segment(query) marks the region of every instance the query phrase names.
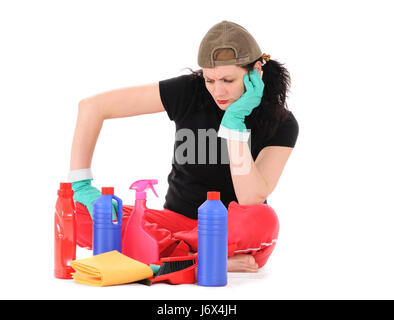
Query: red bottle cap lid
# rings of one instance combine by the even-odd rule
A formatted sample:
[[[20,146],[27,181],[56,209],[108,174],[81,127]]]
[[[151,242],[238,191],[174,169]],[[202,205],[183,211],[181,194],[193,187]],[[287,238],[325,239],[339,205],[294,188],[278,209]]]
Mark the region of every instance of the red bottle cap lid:
[[[58,196],[65,198],[73,197],[74,192],[72,188],[72,183],[62,183],[61,181],[60,186],[60,187],[57,192]]]
[[[102,195],[114,195],[114,187],[102,187]]]
[[[60,189],[63,190],[71,190],[72,188],[72,183],[60,183]]]
[[[207,200],[220,200],[220,192],[214,191],[210,191],[212,192],[207,192]]]

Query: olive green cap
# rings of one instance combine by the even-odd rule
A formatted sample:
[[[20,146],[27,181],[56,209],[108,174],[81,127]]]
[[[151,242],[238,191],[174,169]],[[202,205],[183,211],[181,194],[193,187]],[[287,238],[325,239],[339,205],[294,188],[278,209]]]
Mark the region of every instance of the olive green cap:
[[[222,21],[211,28],[204,37],[201,42],[198,55],[198,65],[203,68],[213,68],[217,66],[234,65],[242,66],[253,62],[263,55],[260,48],[253,36],[243,27],[233,22],[227,21]],[[230,49],[230,55],[216,55],[215,53],[219,49]]]

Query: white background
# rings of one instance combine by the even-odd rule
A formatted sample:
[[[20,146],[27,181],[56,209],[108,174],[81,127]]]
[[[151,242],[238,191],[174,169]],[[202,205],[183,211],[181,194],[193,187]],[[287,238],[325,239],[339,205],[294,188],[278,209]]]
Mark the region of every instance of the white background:
[[[393,107],[392,92],[393,80],[392,12],[389,1],[281,1],[200,1],[194,4],[182,1],[1,1],[0,8],[1,201],[0,246],[0,298],[45,299],[71,298],[76,299],[186,299],[392,299],[394,280],[393,233],[394,223],[392,199],[393,172],[392,137]],[[279,216],[281,227],[277,246],[267,265],[257,274],[230,274],[228,287],[204,288],[193,285],[172,286],[168,285],[143,286],[133,285],[99,288],[77,285],[71,280],[56,280],[53,276],[53,216],[59,182],[66,181],[79,100],[97,93],[118,88],[150,83],[182,74],[185,67],[197,68],[197,54],[200,41],[210,27],[223,20],[229,20],[242,25],[253,34],[263,51],[286,65],[292,77],[292,88],[287,103],[299,122],[300,132],[296,147],[269,202]],[[148,207],[162,208],[171,164],[175,127],[165,113],[105,121],[94,154],[92,168],[96,187],[114,185],[117,194],[129,205],[134,202],[134,193],[127,188],[137,179],[157,178],[159,199],[149,194]],[[79,249],[79,257],[91,254]]]

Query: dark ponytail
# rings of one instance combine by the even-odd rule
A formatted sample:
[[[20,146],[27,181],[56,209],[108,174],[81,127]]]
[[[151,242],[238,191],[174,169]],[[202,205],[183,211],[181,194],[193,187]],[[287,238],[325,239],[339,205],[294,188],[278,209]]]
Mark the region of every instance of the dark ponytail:
[[[290,87],[291,82],[289,73],[284,65],[274,60],[271,59],[263,65],[263,78],[264,85],[263,97],[260,105],[254,109],[250,115],[245,118],[245,122],[249,128],[259,127],[262,128],[264,138],[268,140],[274,135],[280,123],[286,119],[291,112],[287,109],[286,97]],[[202,69],[194,71],[189,68],[183,68],[189,70],[193,78],[198,79],[198,84],[202,90],[199,90],[201,99],[200,107],[204,109],[207,103],[212,99],[209,93],[206,89]],[[263,62],[262,57],[261,57],[250,64],[241,67],[248,71],[251,71],[257,61]]]
[[[289,73],[284,65],[275,60],[271,59],[262,66],[263,74],[262,79],[264,83],[263,97],[260,106],[254,109],[250,115],[245,118],[245,123],[249,123],[251,127],[256,126],[262,127],[266,139],[270,139],[274,134],[279,124],[287,118],[290,112],[287,107],[286,99],[290,87],[291,81]],[[257,61],[263,62],[261,56],[259,59],[244,67],[246,70],[251,71],[254,65]]]

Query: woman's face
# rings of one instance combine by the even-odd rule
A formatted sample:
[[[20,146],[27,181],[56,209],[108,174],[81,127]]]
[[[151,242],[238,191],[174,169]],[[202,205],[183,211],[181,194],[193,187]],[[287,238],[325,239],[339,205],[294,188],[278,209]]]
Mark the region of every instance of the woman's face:
[[[225,110],[234,102],[240,98],[245,91],[243,76],[248,73],[245,69],[234,65],[230,65],[228,66],[220,66],[212,68],[203,68],[203,75],[205,80],[205,84],[207,89],[220,109]]]

